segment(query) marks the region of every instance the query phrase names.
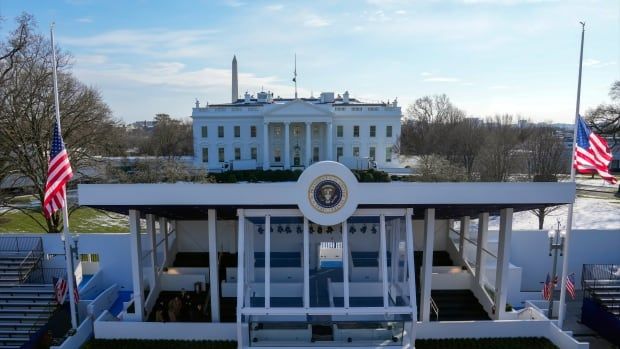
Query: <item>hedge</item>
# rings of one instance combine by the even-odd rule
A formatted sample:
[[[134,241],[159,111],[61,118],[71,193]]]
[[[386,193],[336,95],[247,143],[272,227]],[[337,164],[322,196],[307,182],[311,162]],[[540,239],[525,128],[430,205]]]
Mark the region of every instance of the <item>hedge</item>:
[[[556,349],[558,348],[546,338],[538,337],[533,337],[531,338],[492,338],[470,339],[454,339],[432,340],[416,340],[415,345],[416,349],[481,349]]]
[[[115,340],[93,339],[85,344],[84,349],[159,349],[168,349],[172,348],[179,349],[236,349],[237,345],[237,341],[193,341],[171,340],[153,340],[121,339]]]
[[[258,169],[256,170],[236,170],[219,173],[215,173],[208,175],[217,183],[229,183],[248,182],[252,183],[259,182],[276,182],[297,181],[302,172],[301,170],[264,170]],[[379,171],[372,169],[367,170],[352,170],[359,182],[389,182],[391,179],[389,175],[383,171]]]
[[[417,340],[415,345],[416,349],[476,349],[480,348],[489,349],[558,349],[547,338],[484,338],[482,339],[454,339],[432,340]],[[181,349],[234,349],[238,344],[234,341],[187,341],[165,340],[113,340],[93,339],[84,346],[84,349],[102,349],[106,348],[121,349],[166,349],[170,348]]]

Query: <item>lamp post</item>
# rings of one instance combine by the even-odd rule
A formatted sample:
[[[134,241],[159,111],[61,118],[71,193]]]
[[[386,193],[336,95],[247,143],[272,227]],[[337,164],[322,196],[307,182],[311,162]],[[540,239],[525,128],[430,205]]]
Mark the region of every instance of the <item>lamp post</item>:
[[[558,252],[559,252],[561,257],[562,255],[566,233],[565,230],[560,229],[560,220],[557,220],[557,229],[551,229],[548,231],[549,243],[549,256],[554,256],[553,260],[551,282],[553,286],[549,291],[550,296],[548,310],[548,318],[551,319],[553,314],[553,308],[554,294],[553,292],[555,288],[557,266]]]
[[[74,335],[78,325],[78,311],[73,292],[73,288],[77,289],[77,285],[75,285],[74,270],[74,264],[79,257],[78,250],[78,243],[79,235],[77,235],[73,238],[69,237],[66,241],[65,234],[61,234],[61,241],[63,242],[65,250],[65,256],[67,263],[67,283],[69,291],[70,312],[72,327],[68,332],[70,336]],[[73,242],[73,246],[71,245],[71,241]]]

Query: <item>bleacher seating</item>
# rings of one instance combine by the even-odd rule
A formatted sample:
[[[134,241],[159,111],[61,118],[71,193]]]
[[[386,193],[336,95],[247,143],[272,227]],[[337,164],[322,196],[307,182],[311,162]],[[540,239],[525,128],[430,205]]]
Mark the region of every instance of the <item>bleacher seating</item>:
[[[29,341],[31,336],[38,331],[40,327],[46,324],[56,307],[56,302],[54,298],[54,291],[52,285],[26,284],[28,285],[0,285],[0,348],[19,348],[25,343]]]

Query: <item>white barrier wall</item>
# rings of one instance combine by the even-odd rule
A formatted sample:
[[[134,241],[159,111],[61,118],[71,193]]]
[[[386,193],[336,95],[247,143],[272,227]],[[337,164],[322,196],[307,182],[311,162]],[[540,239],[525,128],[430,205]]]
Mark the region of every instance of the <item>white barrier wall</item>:
[[[236,323],[216,323],[166,322],[167,323],[156,322],[98,321],[94,322],[94,328],[95,338],[104,339],[140,339],[159,340],[163,339],[174,340],[236,340]]]
[[[115,284],[110,287],[104,291],[95,299],[89,304],[87,308],[87,312],[89,316],[96,319],[98,317],[106,310],[109,309],[118,297],[118,293],[119,287]]]
[[[78,328],[76,332],[73,336],[68,336],[61,345],[57,346],[51,346],[50,349],[70,349],[79,348],[87,342],[91,337],[93,333],[93,322],[91,318],[86,318]]]
[[[511,246],[511,263],[522,268],[522,276],[521,291],[538,291],[542,288],[541,283],[545,280],[547,273],[551,273],[553,257],[548,255],[549,241],[546,230],[536,230],[532,231],[513,231]],[[581,288],[581,273],[583,264],[606,264],[611,263],[620,264],[620,229],[616,230],[574,230],[571,236],[569,256],[569,273],[575,273],[576,288]],[[561,275],[562,263],[562,257],[558,256],[558,275]]]
[[[129,233],[90,233],[79,235],[78,244],[78,253],[82,254],[93,253],[97,253],[100,259],[99,264],[100,270],[104,270],[102,277],[102,284],[107,285],[118,284],[121,288],[129,290],[132,289],[132,279],[130,270],[131,260],[129,237]],[[64,251],[64,245],[61,239],[61,234],[16,234],[11,236],[38,237],[42,238],[43,247],[45,254],[55,254],[59,255],[49,260],[44,260],[44,267],[55,268],[65,268]]]

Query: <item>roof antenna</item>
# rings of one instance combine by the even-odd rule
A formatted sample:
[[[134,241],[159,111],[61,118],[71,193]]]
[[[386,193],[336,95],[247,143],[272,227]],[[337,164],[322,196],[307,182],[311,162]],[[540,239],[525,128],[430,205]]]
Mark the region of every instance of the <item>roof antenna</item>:
[[[296,63],[296,54],[295,52],[294,65],[294,78],[292,80],[295,84],[295,99],[298,99],[297,86],[297,80]]]

